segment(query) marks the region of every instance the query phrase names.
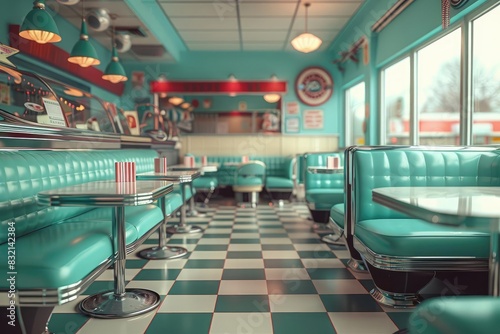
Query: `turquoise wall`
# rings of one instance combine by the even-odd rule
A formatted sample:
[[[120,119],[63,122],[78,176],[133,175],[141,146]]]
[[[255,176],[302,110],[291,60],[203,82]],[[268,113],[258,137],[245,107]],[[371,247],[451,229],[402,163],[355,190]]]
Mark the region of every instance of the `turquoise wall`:
[[[294,90],[295,79],[301,71],[308,67],[317,66],[325,68],[333,77],[335,92],[336,86],[337,74],[333,71],[334,67],[327,52],[316,52],[307,54],[292,51],[288,52],[180,52],[180,62],[159,64],[152,63],[146,64],[124,62],[128,77],[134,71],[144,71],[147,82],[156,79],[162,74],[171,80],[227,80],[232,73],[238,80],[269,80],[273,74],[280,80],[288,82],[288,91],[281,100],[284,107],[287,102],[298,101],[300,108],[300,118],[305,109],[323,110],[324,120],[323,130],[313,130],[299,129],[301,134],[340,134],[344,131],[338,121],[341,111],[337,106],[333,97],[324,104],[318,107],[310,107],[299,102]],[[130,81],[126,87],[126,91],[122,99],[122,104],[128,108],[134,108],[134,99],[138,96],[146,96],[146,90],[133,90]],[[283,118],[284,123],[289,116],[284,113]]]
[[[8,29],[11,24],[21,25],[25,16],[32,8],[33,1],[25,0],[19,1],[9,1],[8,8],[0,11],[0,42],[9,45],[9,40]],[[54,1],[49,2],[56,5],[55,10],[47,9],[52,15],[57,25],[62,38],[61,42],[55,44],[69,53],[80,34],[79,30],[58,14],[58,6],[63,6]],[[50,69],[59,75],[79,82],[84,85],[89,86],[92,93],[107,101],[115,102],[119,102],[118,96],[78,78],[58,70],[29,57],[20,55],[22,59],[36,66],[42,66]],[[111,57],[110,51],[91,37],[92,32],[89,28],[90,39],[96,50],[101,63],[97,68],[104,71]]]

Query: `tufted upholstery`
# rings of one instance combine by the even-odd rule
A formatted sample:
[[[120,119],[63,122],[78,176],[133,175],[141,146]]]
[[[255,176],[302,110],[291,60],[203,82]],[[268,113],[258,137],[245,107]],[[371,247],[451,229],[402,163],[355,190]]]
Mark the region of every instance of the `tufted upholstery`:
[[[418,186],[500,186],[500,152],[494,149],[449,147],[445,148],[405,147],[378,147],[376,148],[354,148],[350,161],[352,165],[352,186],[350,207],[354,229],[354,248],[361,253],[370,270],[376,286],[385,292],[403,295],[417,293],[438,272],[445,276],[447,271],[462,278],[470,274],[465,271],[476,272],[480,279],[485,279],[488,266],[489,246],[490,239],[489,234],[484,232],[441,225],[435,225],[406,215],[378,204],[372,201],[372,189],[382,187]]]
[[[334,204],[344,203],[344,173],[332,174],[315,174],[308,171],[307,168],[317,166],[326,166],[328,156],[335,156],[339,157],[341,166],[344,166],[344,154],[336,152],[323,152],[319,153],[308,153],[304,155],[305,171],[305,179],[304,184],[306,201],[315,221],[322,222],[327,222],[330,210]]]
[[[154,165],[153,161],[158,155],[156,151],[149,150],[63,151],[14,151],[0,150],[0,157],[0,232],[0,251],[6,255],[8,246],[7,239],[8,226],[15,224],[16,240],[16,268],[18,272],[16,280],[16,288],[21,291],[44,289],[57,289],[70,286],[79,282],[101,265],[114,258],[111,240],[111,209],[105,208],[67,207],[45,207],[37,205],[36,196],[38,192],[86,182],[114,179],[114,161],[135,161],[137,173],[151,171]],[[126,207],[126,230],[127,244],[131,244],[149,232],[164,219],[161,210],[155,205]],[[0,262],[0,270],[7,272],[7,260]],[[0,283],[0,289],[7,289],[7,282]],[[69,297],[60,295],[59,300]]]

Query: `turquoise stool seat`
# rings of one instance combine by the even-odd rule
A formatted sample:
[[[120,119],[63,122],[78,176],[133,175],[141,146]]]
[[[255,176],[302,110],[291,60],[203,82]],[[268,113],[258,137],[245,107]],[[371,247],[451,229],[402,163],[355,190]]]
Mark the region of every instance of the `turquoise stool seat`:
[[[500,332],[500,299],[493,297],[461,296],[445,298],[439,297],[428,300],[419,305],[409,318],[408,327],[408,334],[490,334]]]

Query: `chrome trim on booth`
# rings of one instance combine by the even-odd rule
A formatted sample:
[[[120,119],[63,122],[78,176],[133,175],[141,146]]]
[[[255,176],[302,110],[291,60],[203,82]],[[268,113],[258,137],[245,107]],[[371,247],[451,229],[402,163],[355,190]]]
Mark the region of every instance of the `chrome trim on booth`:
[[[88,131],[70,128],[60,128],[48,127],[31,124],[17,123],[19,124],[5,123],[0,123],[0,148],[33,149],[120,149],[120,135]],[[2,117],[5,113],[0,112]]]
[[[421,303],[424,299],[418,294],[396,294],[387,292],[382,290],[376,287],[370,291],[370,295],[378,302],[381,304],[395,308],[403,308],[414,307]]]
[[[488,258],[461,257],[421,256],[407,257],[376,254],[365,246],[355,235],[354,237],[354,246],[362,255],[364,259],[376,268],[384,270],[397,271],[433,271],[437,270],[442,271],[488,271],[488,266],[489,262]]]
[[[347,264],[348,268],[356,272],[363,273],[367,273],[368,271],[368,270],[363,262],[355,259],[351,257],[348,262]]]

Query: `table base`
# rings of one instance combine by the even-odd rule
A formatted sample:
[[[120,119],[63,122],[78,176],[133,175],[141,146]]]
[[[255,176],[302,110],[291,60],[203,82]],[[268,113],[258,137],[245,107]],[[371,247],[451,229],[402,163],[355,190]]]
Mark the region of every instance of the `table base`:
[[[98,318],[123,318],[136,316],[150,311],[154,309],[159,305],[160,297],[156,292],[144,289],[126,289],[124,295],[118,296],[112,291],[96,294],[88,297],[80,303],[79,308],[81,312],[90,316]]]
[[[204,231],[201,227],[193,225],[174,225],[176,226],[169,227],[167,228],[167,232],[171,234],[181,234],[196,233],[200,233]]]
[[[145,259],[155,260],[156,259],[174,259],[182,257],[187,254],[187,249],[180,247],[173,247],[165,246],[163,247],[157,246],[151,248],[145,249],[139,252],[139,256]]]
[[[328,227],[328,223],[314,223],[312,227],[313,230],[316,231],[331,231],[333,230],[329,225]]]
[[[345,244],[343,240],[339,235],[335,234],[327,234],[329,235],[325,235],[320,239],[324,242],[329,244],[341,246],[345,246]]]

